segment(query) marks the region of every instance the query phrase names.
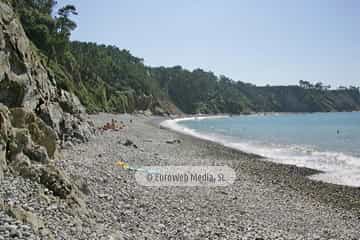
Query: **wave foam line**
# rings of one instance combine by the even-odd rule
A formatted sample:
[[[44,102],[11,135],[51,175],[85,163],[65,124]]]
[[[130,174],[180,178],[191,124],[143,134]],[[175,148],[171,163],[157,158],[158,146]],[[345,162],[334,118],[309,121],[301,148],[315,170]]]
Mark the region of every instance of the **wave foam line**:
[[[247,141],[243,141],[236,139],[228,139],[224,136],[200,133],[198,131],[177,124],[182,121],[195,120],[202,120],[212,118],[224,118],[229,116],[202,116],[200,117],[191,117],[167,120],[163,121],[160,125],[171,130],[198,138],[221,144],[224,146],[252,154],[256,154],[265,157],[270,161],[284,164],[288,164],[315,169],[324,172],[324,173],[314,175],[310,177],[312,179],[336,184],[360,187],[360,158],[339,152],[324,152],[309,148],[309,147],[293,145],[286,146],[282,145],[266,145],[255,142]]]

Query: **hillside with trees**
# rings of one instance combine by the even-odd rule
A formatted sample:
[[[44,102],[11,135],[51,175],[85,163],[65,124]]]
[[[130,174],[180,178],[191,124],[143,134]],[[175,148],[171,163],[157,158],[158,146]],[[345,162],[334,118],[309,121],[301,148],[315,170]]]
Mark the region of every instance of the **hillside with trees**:
[[[89,112],[105,111],[110,112],[133,112],[137,110],[149,110],[156,114],[178,113],[180,109],[183,113],[230,113],[234,114],[264,111],[289,112],[346,111],[360,110],[360,97],[359,88],[354,86],[340,88],[336,90],[320,82],[312,83],[300,79],[298,86],[265,86],[259,87],[251,84],[233,80],[225,76],[218,76],[213,73],[198,69],[191,71],[178,66],[170,67],[152,67],[144,65],[142,58],[135,57],[127,50],[122,50],[115,46],[107,46],[94,43],[74,42],[70,41],[71,32],[78,26],[71,18],[78,14],[75,6],[67,5],[62,7],[54,14],[55,0],[8,0],[17,12],[26,33],[42,56],[44,63],[55,73],[55,80],[59,88],[67,90],[77,95]]]

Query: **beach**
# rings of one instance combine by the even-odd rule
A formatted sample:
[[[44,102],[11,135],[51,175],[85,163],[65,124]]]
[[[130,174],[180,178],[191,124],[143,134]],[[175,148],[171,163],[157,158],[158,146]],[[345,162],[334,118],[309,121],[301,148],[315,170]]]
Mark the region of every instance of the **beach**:
[[[306,177],[319,172],[311,169],[273,163],[265,160],[258,156],[227,148],[219,144],[177,133],[158,126],[166,118],[141,115],[128,115],[98,114],[86,116],[98,127],[102,126],[113,119],[123,123],[126,127],[117,131],[111,130],[100,132],[88,142],[67,147],[61,151],[63,157],[55,163],[81,189],[82,205],[72,205],[67,201],[50,196],[40,197],[38,193],[41,187],[20,177],[9,176],[4,179],[2,194],[13,192],[10,200],[21,206],[25,205],[41,218],[45,228],[50,232],[54,239],[360,239],[360,189],[314,181]],[[219,187],[147,187],[139,185],[134,179],[135,171],[116,166],[117,161],[122,161],[133,167],[178,165],[183,166],[228,166],[235,170],[237,178],[232,185]]]

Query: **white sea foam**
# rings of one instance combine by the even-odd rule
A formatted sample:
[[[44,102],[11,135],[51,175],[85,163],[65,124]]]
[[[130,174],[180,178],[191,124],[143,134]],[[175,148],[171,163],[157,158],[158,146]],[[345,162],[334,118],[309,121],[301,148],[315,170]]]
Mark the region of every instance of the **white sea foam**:
[[[205,134],[183,126],[177,123],[182,121],[193,120],[199,120],[199,121],[210,118],[223,118],[228,116],[202,116],[198,117],[191,117],[162,121],[161,126],[172,130],[206,140],[219,143],[227,147],[262,156],[271,161],[279,163],[295,165],[301,167],[307,167],[325,172],[323,173],[314,175],[310,177],[312,179],[336,184],[360,187],[360,158],[339,152],[319,151],[314,148],[308,146],[288,145],[275,145],[277,144],[267,145],[253,141],[242,141],[238,139],[233,139],[225,136],[214,134]]]

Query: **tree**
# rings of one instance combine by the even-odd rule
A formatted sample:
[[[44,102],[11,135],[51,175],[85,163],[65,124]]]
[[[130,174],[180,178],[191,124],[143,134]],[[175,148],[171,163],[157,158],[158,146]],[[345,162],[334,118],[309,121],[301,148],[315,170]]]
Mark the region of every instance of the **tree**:
[[[317,82],[315,85],[315,89],[320,90],[324,89],[323,88],[323,83],[321,82]]]
[[[73,31],[77,26],[76,23],[69,18],[70,15],[78,15],[75,6],[71,5],[67,5],[58,10],[58,17],[55,18],[56,22],[56,28],[57,32],[67,38],[69,38],[72,30]]]
[[[12,3],[13,6],[16,11],[27,9],[28,10],[35,10],[45,15],[51,15],[53,7],[57,4],[57,2],[53,0],[13,0]]]
[[[313,87],[313,86],[310,82],[302,80],[300,80],[299,83],[300,87],[307,89],[309,89]]]
[[[56,28],[52,35],[51,42],[52,47],[50,50],[49,55],[48,53],[49,58],[54,58],[55,60],[59,60],[63,62],[66,57],[66,52],[69,52],[69,41],[71,33],[77,26],[76,23],[69,18],[70,15],[76,15],[78,14],[74,5],[67,5],[58,10],[58,15],[55,19],[55,24]]]
[[[305,81],[301,80],[299,80],[299,85],[301,88],[305,88]]]

